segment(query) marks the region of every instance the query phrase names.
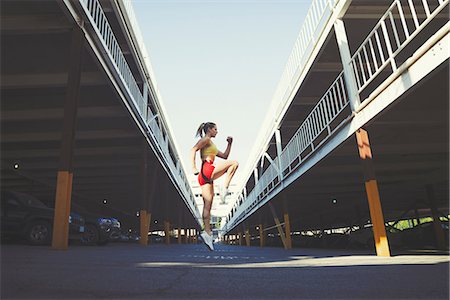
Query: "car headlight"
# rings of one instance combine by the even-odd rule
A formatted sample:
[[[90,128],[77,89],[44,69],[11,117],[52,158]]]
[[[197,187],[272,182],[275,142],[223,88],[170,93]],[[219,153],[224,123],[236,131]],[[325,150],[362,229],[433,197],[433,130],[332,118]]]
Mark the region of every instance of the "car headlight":
[[[99,218],[98,221],[99,224],[102,225],[106,225],[111,224],[111,220],[106,218]]]

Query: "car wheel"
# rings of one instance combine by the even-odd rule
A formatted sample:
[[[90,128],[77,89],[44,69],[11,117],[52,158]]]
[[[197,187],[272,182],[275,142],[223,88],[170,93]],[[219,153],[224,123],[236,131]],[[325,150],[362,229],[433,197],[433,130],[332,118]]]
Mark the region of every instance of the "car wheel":
[[[36,221],[34,221],[28,226],[26,233],[26,238],[29,243],[33,245],[43,245],[50,244],[52,235],[52,227],[50,223],[46,221],[40,220]]]
[[[98,243],[99,239],[99,233],[97,229],[94,225],[90,224],[86,224],[82,239],[83,244],[88,245],[95,245]]]

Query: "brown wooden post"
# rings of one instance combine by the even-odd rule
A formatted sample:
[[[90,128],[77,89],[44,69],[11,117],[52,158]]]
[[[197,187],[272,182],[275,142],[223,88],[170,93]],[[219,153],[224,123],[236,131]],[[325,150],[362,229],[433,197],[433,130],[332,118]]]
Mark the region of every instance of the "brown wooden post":
[[[264,247],[265,245],[265,235],[264,230],[262,222],[260,225],[259,223],[259,229],[260,243],[260,247]]]
[[[283,205],[284,215],[285,231],[285,235],[286,239],[285,248],[288,249],[292,249],[291,231],[290,226],[290,221],[289,216],[288,205],[287,201],[286,196],[283,196]]]
[[[282,226],[280,222],[276,213],[275,209],[271,203],[269,201],[269,207],[272,213],[274,220],[276,224],[276,227],[280,236],[283,245],[285,249],[289,249],[287,247],[286,241],[285,234],[282,229]]]
[[[164,221],[165,240],[166,245],[170,245],[170,222],[166,220],[167,221]]]
[[[193,243],[197,243],[197,231],[194,227],[194,229],[192,229],[192,235]]]
[[[148,168],[147,143],[145,139],[143,139],[142,146],[142,153],[141,178],[142,178],[141,183],[141,208],[139,213],[140,223],[140,237],[139,244],[147,246],[148,244],[148,238],[149,226],[150,226],[149,222],[149,218],[147,210],[147,192],[148,188],[147,184],[148,178]]]
[[[147,211],[142,209],[141,211],[140,209],[140,239],[139,243],[142,245],[147,246],[148,244],[148,234],[150,225],[150,221],[151,215]]]
[[[189,229],[187,228],[185,228],[185,243],[188,244],[190,243],[189,236]]]
[[[178,244],[181,244],[182,242],[182,241],[181,226],[180,228],[179,226],[178,231],[178,237],[177,241],[178,239]]]
[[[384,221],[378,188],[377,182],[375,178],[375,174],[373,166],[371,149],[367,132],[363,129],[358,129],[356,135],[357,143],[360,157],[362,161],[363,170],[364,174],[366,191],[367,195],[372,223],[377,256],[390,256],[390,252]]]
[[[250,246],[250,231],[248,227],[249,226],[245,226],[244,228],[245,232],[245,236],[246,246]]]
[[[426,191],[428,200],[432,214],[433,221],[433,225],[436,239],[436,245],[438,249],[446,249],[445,236],[439,217],[439,213],[436,204],[434,190],[432,185],[426,185]]]
[[[77,24],[73,27],[71,39],[67,88],[62,129],[62,139],[60,153],[60,160],[59,169],[57,175],[57,180],[52,240],[52,248],[58,250],[68,250],[69,219],[71,203],[73,176],[72,159],[73,161],[73,150],[75,139],[76,124],[78,100],[79,96],[83,47],[84,39],[84,34]]]

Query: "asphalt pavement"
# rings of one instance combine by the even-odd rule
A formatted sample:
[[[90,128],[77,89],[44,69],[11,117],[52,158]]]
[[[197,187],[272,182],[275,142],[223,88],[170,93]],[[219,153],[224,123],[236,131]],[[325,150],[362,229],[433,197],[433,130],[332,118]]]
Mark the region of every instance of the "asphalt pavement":
[[[105,246],[72,246],[66,251],[58,251],[46,246],[41,247],[13,244],[1,245],[1,299],[168,299],[390,299],[449,299],[449,253],[421,252],[396,253],[390,258],[377,257],[370,251],[307,249],[284,250],[280,248],[215,245],[217,251],[211,252],[202,244],[174,245],[150,245],[146,247],[137,244],[111,243]]]

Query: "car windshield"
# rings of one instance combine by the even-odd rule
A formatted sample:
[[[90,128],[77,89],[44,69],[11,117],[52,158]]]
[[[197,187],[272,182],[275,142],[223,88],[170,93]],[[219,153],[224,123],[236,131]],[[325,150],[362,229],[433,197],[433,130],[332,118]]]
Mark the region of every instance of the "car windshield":
[[[48,208],[44,203],[30,195],[24,194],[18,194],[17,197],[19,201],[28,206],[36,207],[41,208]]]

